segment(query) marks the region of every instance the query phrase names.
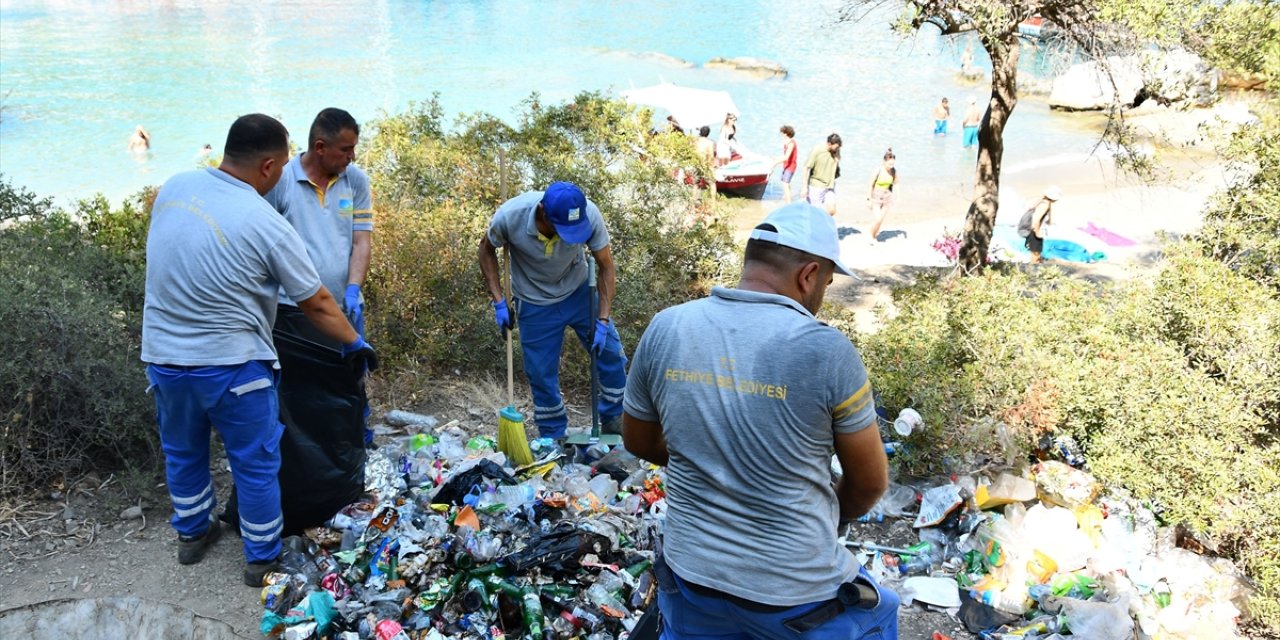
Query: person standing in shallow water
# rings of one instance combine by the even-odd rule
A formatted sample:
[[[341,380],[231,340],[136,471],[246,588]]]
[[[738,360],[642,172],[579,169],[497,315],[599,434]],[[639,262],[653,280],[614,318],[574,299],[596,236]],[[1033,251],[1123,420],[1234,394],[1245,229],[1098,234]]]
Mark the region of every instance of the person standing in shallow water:
[[[935,126],[933,132],[935,136],[945,136],[947,133],[948,122],[950,114],[950,109],[948,99],[944,96],[939,104],[935,107],[933,114],[935,121]]]
[[[963,132],[963,147],[967,149],[977,144],[978,131],[982,118],[982,113],[977,104],[977,98],[972,96],[968,99],[968,105],[964,114],[962,122]]]
[[[877,169],[872,178],[870,191],[868,199],[868,205],[874,219],[868,234],[870,242],[878,242],[878,235],[894,195],[894,189],[897,183],[897,174],[895,166],[896,157],[891,148],[884,153],[882,166]]]
[[[129,139],[127,147],[130,152],[140,155],[146,154],[149,150],[151,145],[151,137],[148,131],[140,124],[138,124]]]

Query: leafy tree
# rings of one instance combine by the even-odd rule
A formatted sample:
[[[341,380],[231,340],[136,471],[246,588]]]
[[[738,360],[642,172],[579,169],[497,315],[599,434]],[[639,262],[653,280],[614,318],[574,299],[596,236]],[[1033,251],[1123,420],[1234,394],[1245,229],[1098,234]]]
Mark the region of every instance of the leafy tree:
[[[1040,16],[1053,23],[1062,37],[1081,48],[1087,54],[1101,60],[1104,54],[1128,47],[1127,31],[1108,21],[1100,10],[1102,3],[1094,0],[901,0],[903,11],[893,27],[904,34],[928,27],[936,28],[945,36],[974,33],[992,61],[991,94],[979,128],[977,165],[973,199],[967,214],[957,267],[959,273],[975,273],[985,265],[998,207],[1001,165],[1004,147],[1003,133],[1018,101],[1017,72],[1023,36],[1019,33],[1019,24],[1034,16]],[[842,19],[860,21],[871,9],[884,5],[883,0],[852,0],[844,6]]]

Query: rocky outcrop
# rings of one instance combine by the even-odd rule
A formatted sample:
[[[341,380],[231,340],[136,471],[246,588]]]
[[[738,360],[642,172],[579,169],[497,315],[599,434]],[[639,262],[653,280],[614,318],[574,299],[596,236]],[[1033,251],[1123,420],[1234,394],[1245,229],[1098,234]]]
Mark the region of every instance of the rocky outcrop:
[[[704,66],[708,68],[721,68],[745,73],[763,78],[785,78],[788,74],[787,69],[777,62],[751,57],[738,57],[730,58],[716,57],[709,60]]]
[[[1055,79],[1049,97],[1050,108],[1069,111],[1101,110],[1118,101],[1125,103],[1131,102],[1133,98],[1143,86],[1142,76],[1136,59],[1131,57],[1113,57],[1106,59],[1104,64],[1094,61],[1073,65],[1063,74]]]
[[[1185,107],[1210,105],[1218,99],[1218,72],[1194,54],[1181,50],[1166,52],[1145,52],[1137,56],[1109,57],[1102,65],[1095,61],[1073,65],[1067,72],[1055,79],[1049,98],[1051,108],[1062,110],[1102,110],[1116,103],[1128,107],[1136,107],[1149,100],[1165,106]]]

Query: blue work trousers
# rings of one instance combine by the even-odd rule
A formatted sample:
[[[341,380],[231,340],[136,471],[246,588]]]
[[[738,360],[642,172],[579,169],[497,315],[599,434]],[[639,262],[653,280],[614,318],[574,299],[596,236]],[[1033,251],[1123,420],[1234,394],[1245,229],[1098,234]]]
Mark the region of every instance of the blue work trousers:
[[[821,602],[799,605],[777,612],[762,612],[750,610],[723,598],[697,593],[664,564],[658,571],[658,603],[663,619],[662,640],[774,640],[785,639],[808,640],[896,640],[898,636],[897,616],[900,599],[894,592],[878,587],[881,602],[873,609],[849,608],[823,624],[803,633],[796,632],[784,625],[784,621],[802,616],[822,606]]]
[[[247,562],[264,562],[276,559],[281,553],[280,535],[283,523],[277,474],[280,466],[279,441],[284,428],[279,419],[277,388],[279,375],[269,362],[253,361],[240,365],[193,367],[149,365],[147,373],[156,402],[161,442],[165,456],[167,480],[174,511],[171,523],[181,537],[201,536],[209,526],[221,526],[215,519],[216,494],[209,468],[211,428],[217,428],[224,444],[238,494],[241,537]]]
[[[559,372],[565,327],[572,327],[584,348],[590,348],[595,321],[591,313],[590,287],[585,284],[563,301],[543,306],[520,300],[517,311],[524,369],[530,385],[534,402],[534,419],[542,437],[559,438],[565,435],[567,416],[560,389]],[[626,383],[625,371],[627,360],[617,331],[610,322],[605,348],[597,359],[597,371],[600,388],[598,410],[603,423],[620,415]]]

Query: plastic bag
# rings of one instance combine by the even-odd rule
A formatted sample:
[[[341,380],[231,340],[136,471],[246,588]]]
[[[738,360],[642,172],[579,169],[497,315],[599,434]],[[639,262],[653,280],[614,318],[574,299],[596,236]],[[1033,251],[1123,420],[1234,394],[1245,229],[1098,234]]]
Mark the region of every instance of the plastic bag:
[[[924,492],[919,514],[915,521],[914,526],[918,528],[940,524],[950,512],[962,504],[959,487],[953,483],[929,489]]]
[[[1091,504],[1097,496],[1101,488],[1100,484],[1088,473],[1058,461],[1047,461],[1036,464],[1032,467],[1041,501],[1071,509]]]
[[[285,426],[279,445],[280,462],[279,476],[281,509],[284,521],[283,535],[301,535],[306,528],[321,525],[342,507],[359,499],[363,493],[366,461],[363,412],[367,403],[361,376],[342,358],[339,346],[318,331],[296,307],[279,305],[273,336],[282,370],[278,390],[280,419]],[[221,520],[239,526],[237,492],[234,486]]]
[[[987,509],[1016,502],[1025,502],[1036,498],[1036,484],[1030,480],[1002,472],[990,485],[979,485],[975,492],[975,501],[979,509]]]

